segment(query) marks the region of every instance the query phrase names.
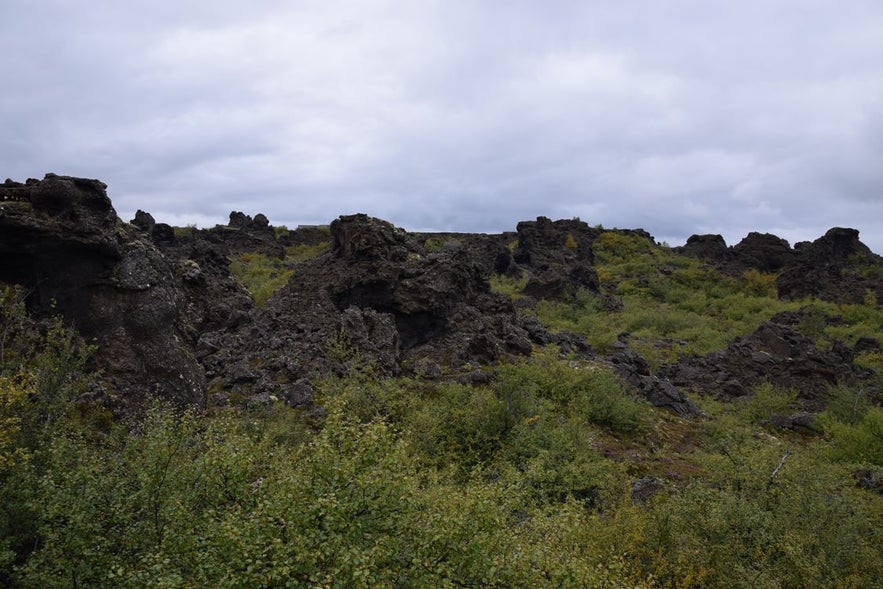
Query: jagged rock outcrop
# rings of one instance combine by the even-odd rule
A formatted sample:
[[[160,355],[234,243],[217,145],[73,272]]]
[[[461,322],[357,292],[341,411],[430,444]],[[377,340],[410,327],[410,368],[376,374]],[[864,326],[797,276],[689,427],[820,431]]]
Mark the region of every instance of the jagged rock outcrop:
[[[666,378],[662,378],[651,373],[649,364],[644,357],[628,349],[624,349],[607,357],[608,361],[626,383],[644,396],[651,405],[669,410],[678,415],[685,416],[699,415],[700,411],[695,403],[679,390]]]
[[[772,234],[766,233],[751,232],[731,249],[736,272],[740,274],[749,268],[753,268],[763,272],[770,273],[777,272],[787,265],[793,262],[795,255],[790,245],[787,241]]]
[[[251,252],[257,253],[280,259],[284,257],[285,253],[284,247],[276,238],[274,229],[265,215],[258,213],[254,218],[241,212],[235,211],[230,213],[228,225],[218,225],[212,228],[199,231],[198,235],[203,239],[215,244],[223,244],[228,255],[233,255]]]
[[[28,307],[37,318],[60,313],[84,338],[99,345],[93,362],[110,397],[125,403],[154,394],[181,404],[204,404],[207,389],[215,398],[251,404],[280,399],[295,407],[313,403],[313,379],[365,369],[379,375],[411,374],[430,379],[449,377],[472,383],[485,383],[493,374],[482,367],[508,357],[530,354],[534,346],[557,345],[563,354],[599,359],[581,336],[549,332],[531,312],[516,312],[515,302],[490,290],[488,279],[493,274],[528,275],[526,294],[517,304],[529,308],[539,299],[567,297],[578,289],[599,290],[591,244],[602,232],[576,220],[554,222],[542,217],[518,225],[517,232],[494,235],[415,235],[367,215],[344,215],[328,226],[276,232],[265,216],[232,212],[229,224],[205,230],[176,231],[140,209],[130,225],[119,221],[101,181],[49,175],[45,179],[0,184],[0,281],[18,284],[29,290]],[[879,349],[880,341],[865,337],[852,349],[840,344],[825,352],[785,324],[803,321],[799,312],[780,316],[713,355],[687,358],[652,374],[646,361],[623,342],[618,351],[603,359],[652,404],[685,416],[700,412],[684,392],[695,391],[727,398],[745,395],[762,380],[798,390],[810,411],[817,408],[828,384],[863,381],[869,373],[853,364],[855,352]],[[733,272],[749,267],[768,272],[779,271],[782,296],[803,296],[811,281],[814,294],[844,301],[880,286],[880,259],[859,242],[855,230],[833,229],[820,240],[791,249],[785,241],[770,235],[751,234],[732,249],[718,236],[693,237],[685,249]],[[286,245],[315,245],[330,242],[330,248],[314,259],[289,263],[294,277],[261,308],[256,305],[230,270],[230,257],[250,251],[281,258]],[[801,413],[782,417],[778,426],[797,430],[809,423]],[[628,232],[653,240],[645,231]]]
[[[733,247],[728,247],[721,235],[692,235],[684,246],[675,249],[682,253],[710,263],[720,270],[731,275],[741,276],[748,268],[770,273],[776,272],[794,260],[795,254],[787,241],[774,235],[751,232]]]
[[[794,389],[810,411],[821,408],[828,387],[837,383],[855,384],[871,377],[872,372],[853,364],[853,352],[844,346],[835,344],[831,350],[820,350],[811,339],[785,325],[766,321],[751,335],[736,339],[724,349],[707,355],[687,357],[676,363],[660,367],[658,374],[682,390],[699,392],[727,400],[750,395],[753,387],[766,381],[785,389]]]
[[[510,299],[490,292],[484,271],[460,248],[428,253],[417,240],[387,222],[361,215],[340,217],[331,224],[332,249],[324,255],[298,265],[294,278],[268,302],[266,308],[255,310],[252,322],[235,331],[205,334],[200,340],[198,356],[218,388],[239,388],[243,394],[267,393],[283,397],[289,384],[327,374],[346,372],[355,364],[371,367],[380,374],[397,374],[410,365],[419,364],[423,373],[493,362],[507,355],[531,353],[531,334],[519,325]]]
[[[529,279],[524,289],[524,294],[539,299],[553,299],[572,294],[578,289],[583,288],[595,292],[599,292],[599,282],[594,266],[592,243],[600,234],[600,230],[589,227],[587,223],[577,220],[564,220],[552,221],[545,217],[538,217],[536,221],[520,222],[516,228],[518,242],[513,255],[513,260],[522,269],[528,272]]]
[[[96,343],[98,350],[93,359],[96,368],[104,372],[104,382],[113,398],[145,397],[153,394],[184,404],[201,404],[204,396],[203,372],[193,357],[181,317],[182,294],[173,269],[159,250],[135,229],[119,220],[101,181],[48,174],[43,180],[9,188],[18,192],[21,202],[0,207],[0,281],[22,285],[31,292],[27,300],[29,310],[37,316],[59,314],[85,338]]]
[[[868,291],[873,292],[878,301],[883,302],[883,258],[875,254],[858,239],[859,231],[848,228],[832,228],[822,237],[811,243],[797,244],[794,262],[786,267],[777,279],[777,288],[781,299],[798,299],[808,296],[816,296],[823,299],[843,303],[863,303]]]
[[[430,233],[418,233],[413,236],[422,244],[427,253],[445,250],[465,249],[470,259],[481,267],[484,274],[504,274],[516,276],[521,273],[514,261],[512,256],[511,245],[516,243],[517,235],[513,232],[506,232],[499,234]]]
[[[792,249],[786,240],[770,234],[751,233],[730,249],[720,235],[692,235],[684,246],[675,249],[682,253],[704,260],[724,272],[739,277],[749,268],[768,273],[778,273],[777,286],[779,298],[793,300],[811,296],[838,303],[862,303],[870,290],[879,301],[883,301],[883,258],[875,254],[858,239],[859,231],[848,228],[832,228],[816,241],[799,243]]]
[[[675,249],[675,250],[687,255],[718,265],[724,265],[730,261],[731,253],[723,237],[718,234],[694,234],[689,237],[685,245]]]

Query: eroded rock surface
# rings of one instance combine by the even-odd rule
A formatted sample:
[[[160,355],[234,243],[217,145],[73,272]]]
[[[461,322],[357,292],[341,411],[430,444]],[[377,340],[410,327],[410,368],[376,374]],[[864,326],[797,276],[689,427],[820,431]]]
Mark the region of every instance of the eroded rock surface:
[[[143,399],[152,394],[188,404],[202,404],[204,397],[203,371],[189,351],[188,332],[181,315],[184,298],[173,268],[159,250],[133,227],[119,221],[101,181],[50,175],[39,181],[12,188],[21,196],[18,202],[0,207],[0,281],[22,285],[29,290],[28,307],[36,316],[60,315],[89,341],[94,341],[99,350],[93,357],[95,368],[106,373],[105,381],[113,396],[124,399],[134,396]]]
[[[506,358],[530,354],[535,346],[557,345],[564,354],[607,362],[652,404],[688,417],[699,412],[685,392],[693,391],[730,398],[746,395],[760,381],[798,389],[809,410],[817,408],[827,386],[836,382],[855,383],[869,375],[852,363],[855,352],[878,349],[881,342],[867,336],[852,349],[839,345],[824,351],[790,327],[803,319],[799,313],[779,317],[713,355],[687,358],[652,374],[646,361],[623,341],[615,353],[600,359],[579,335],[549,332],[529,310],[540,299],[567,299],[580,288],[598,292],[592,245],[601,232],[578,220],[554,221],[544,218],[518,224],[517,231],[495,235],[440,234],[416,236],[381,220],[362,215],[341,216],[329,226],[276,232],[265,216],[232,212],[227,226],[176,231],[140,209],[130,225],[118,219],[101,181],[50,175],[43,179],[0,184],[0,281],[22,285],[30,292],[27,305],[36,318],[59,314],[85,338],[99,346],[93,361],[111,398],[138,402],[153,394],[181,404],[202,405],[207,400],[255,405],[281,400],[293,406],[311,406],[315,379],[356,370],[379,376],[405,374],[427,379],[450,378],[481,385],[494,376],[487,366]],[[850,301],[880,287],[880,259],[859,242],[855,230],[834,229],[817,241],[793,249],[777,237],[752,233],[732,249],[718,236],[693,237],[683,250],[735,273],[748,268],[780,273],[779,288],[783,296],[815,295]],[[330,242],[330,247],[313,259],[287,262],[294,277],[263,306],[256,306],[230,268],[230,258],[250,251],[281,259],[285,246],[316,246]],[[488,279],[494,274],[526,278],[526,296],[517,302],[491,291]],[[802,428],[801,414],[781,422]],[[653,240],[645,231],[629,232]]]
[[[789,326],[766,321],[751,335],[736,339],[724,349],[707,355],[688,357],[677,363],[661,367],[659,374],[681,389],[715,396],[725,400],[751,395],[753,387],[767,381],[784,389],[795,389],[807,408],[817,410],[823,405],[825,394],[830,386],[839,383],[852,385],[870,378],[873,373],[854,364],[852,351],[844,346],[835,344],[830,351],[819,349],[811,339],[802,335]]]
[[[536,221],[522,222],[517,225],[517,246],[513,254],[513,261],[528,272],[529,279],[524,289],[524,293],[537,299],[553,299],[572,294],[578,289],[582,288],[598,293],[599,285],[597,273],[594,268],[594,256],[591,243],[601,234],[599,230],[589,227],[587,223],[577,220],[566,220],[552,221],[545,217],[538,217]]]
[[[396,375],[407,369],[423,374],[493,362],[506,356],[529,354],[533,344],[531,337],[550,336],[545,330],[531,332],[520,326],[510,299],[491,292],[482,265],[472,261],[463,247],[428,253],[417,240],[387,222],[362,215],[341,216],[331,224],[332,249],[328,253],[298,265],[289,284],[273,296],[265,308],[255,310],[250,323],[237,330],[207,334],[200,340],[199,357],[219,389],[245,384],[242,391],[283,391],[290,383],[334,373],[341,374],[357,366],[369,366],[380,375]]]
[[[692,235],[685,245],[676,250],[708,262],[725,273],[738,277],[750,269],[768,273],[778,273],[777,282],[778,296],[783,299],[794,300],[811,296],[838,303],[862,303],[870,291],[878,301],[883,301],[883,258],[875,254],[859,240],[859,231],[848,228],[832,228],[816,241],[799,243],[792,249],[786,240],[770,234],[751,233],[733,247],[727,247],[721,235]]]

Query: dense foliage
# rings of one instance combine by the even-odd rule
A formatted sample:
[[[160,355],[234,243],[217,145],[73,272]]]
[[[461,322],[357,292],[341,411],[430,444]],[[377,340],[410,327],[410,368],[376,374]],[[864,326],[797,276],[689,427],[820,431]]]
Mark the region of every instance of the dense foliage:
[[[496,379],[482,386],[404,378],[376,378],[367,367],[320,383],[316,401],[325,411],[292,410],[281,404],[249,411],[229,409],[202,414],[178,411],[157,403],[137,419],[113,420],[83,401],[85,349],[60,324],[30,325],[17,290],[5,288],[0,317],[0,584],[15,587],[879,587],[883,581],[883,494],[857,484],[859,476],[879,481],[883,473],[883,411],[877,391],[833,386],[816,435],[782,432],[763,424],[773,414],[797,408],[796,393],[761,384],[750,398],[728,403],[699,398],[705,417],[687,420],[653,408],[629,393],[606,365],[560,358],[556,350],[537,351],[531,358],[495,367]],[[801,329],[821,343],[880,334],[883,312],[875,301],[844,307],[821,302],[781,303],[774,298],[775,282],[760,274],[733,279],[636,238],[605,232],[595,248],[603,291],[624,300],[621,312],[604,312],[597,296],[578,292],[572,303],[541,303],[537,313],[549,326],[583,332],[597,347],[611,346],[619,331],[630,331],[655,363],[691,352],[713,350],[781,310],[811,306]],[[857,360],[880,371],[880,353],[868,352]],[[523,283],[496,283],[515,297]],[[835,313],[843,320],[828,324],[824,317]],[[655,492],[641,495],[642,482]]]

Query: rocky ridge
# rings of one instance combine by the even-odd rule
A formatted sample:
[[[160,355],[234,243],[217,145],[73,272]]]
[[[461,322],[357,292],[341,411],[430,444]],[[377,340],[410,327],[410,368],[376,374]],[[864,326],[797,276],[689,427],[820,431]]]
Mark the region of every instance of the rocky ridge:
[[[721,235],[692,235],[679,251],[707,262],[726,273],[738,276],[749,270],[767,273],[778,273],[776,283],[780,299],[795,300],[810,296],[838,303],[862,303],[870,292],[879,301],[883,301],[883,258],[875,254],[859,240],[859,233],[856,229],[835,227],[813,242],[800,242],[792,249],[787,241],[771,234],[751,233],[733,247],[728,247]]]
[[[275,398],[294,406],[312,407],[315,379],[369,367],[377,376],[406,374],[425,379],[453,378],[478,384],[489,380],[494,362],[529,354],[538,346],[557,345],[563,353],[613,366],[627,384],[654,404],[686,416],[699,412],[688,395],[698,393],[730,398],[748,395],[752,386],[766,380],[799,390],[809,408],[818,408],[825,386],[835,382],[858,382],[871,376],[853,363],[853,351],[842,345],[826,352],[793,330],[793,317],[778,317],[720,351],[701,357],[690,357],[652,372],[646,360],[625,345],[608,356],[597,355],[579,335],[549,332],[531,313],[520,312],[510,298],[490,291],[489,279],[493,274],[525,279],[523,309],[542,299],[568,299],[578,288],[599,293],[592,245],[602,231],[577,220],[552,221],[544,217],[518,224],[515,231],[497,235],[410,234],[386,222],[363,215],[340,216],[327,229],[305,228],[278,234],[265,216],[232,212],[228,225],[177,232],[140,210],[130,224],[118,219],[101,181],[50,175],[41,180],[0,185],[0,282],[22,285],[29,291],[28,308],[37,317],[58,313],[99,349],[93,360],[109,396],[124,405],[154,394],[180,404],[271,403]],[[873,293],[883,298],[883,262],[859,241],[857,230],[834,228],[817,241],[792,247],[776,236],[753,233],[730,249],[719,236],[693,236],[680,251],[736,275],[749,269],[777,274],[780,297],[797,298],[808,295],[849,303]],[[263,306],[256,306],[230,268],[230,257],[252,251],[280,260],[289,245],[312,244],[330,237],[331,249],[315,258],[293,264],[294,276]]]

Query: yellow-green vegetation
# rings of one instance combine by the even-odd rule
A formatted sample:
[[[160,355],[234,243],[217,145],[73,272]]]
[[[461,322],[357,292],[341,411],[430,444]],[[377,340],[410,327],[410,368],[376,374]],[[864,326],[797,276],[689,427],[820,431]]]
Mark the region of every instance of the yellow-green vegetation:
[[[441,251],[447,239],[439,236],[432,236],[425,239],[424,244],[424,249],[428,252],[432,253]]]
[[[305,244],[289,246],[285,248],[285,256],[287,261],[298,262],[309,260],[317,257],[328,250],[331,242],[325,241],[314,244]]]
[[[87,426],[71,420],[60,422],[30,451],[32,456],[0,472],[2,486],[0,581],[11,587],[463,587],[876,587],[883,576],[880,531],[883,527],[883,496],[855,485],[851,472],[859,466],[881,473],[880,409],[846,389],[831,391],[838,399],[822,417],[824,436],[809,438],[766,431],[755,420],[789,407],[794,393],[763,385],[755,398],[736,405],[703,400],[707,418],[693,421],[665,415],[626,395],[607,367],[542,355],[500,368],[499,379],[483,387],[356,375],[323,382],[318,394],[329,415],[311,426],[303,413],[280,407],[257,413],[222,412],[209,416],[154,406],[135,428],[119,424],[102,436],[90,435]],[[666,480],[645,505],[630,499],[631,482],[650,472]]]
[[[508,296],[514,299],[521,298],[522,292],[528,281],[528,275],[525,273],[518,277],[511,277],[506,275],[494,274],[489,279],[491,291]]]
[[[275,292],[286,284],[294,272],[285,265],[285,261],[255,252],[247,252],[230,258],[230,268],[234,275],[238,277],[250,294],[257,305],[264,305]]]
[[[230,268],[234,275],[238,277],[250,294],[257,305],[264,305],[275,292],[287,284],[295,271],[290,267],[292,263],[300,262],[315,258],[329,249],[330,242],[321,242],[316,244],[291,245],[285,248],[285,259],[274,258],[257,252],[248,252],[232,257],[230,261]]]
[[[540,301],[537,308],[538,317],[552,329],[570,331],[581,334],[601,352],[609,351],[621,332],[632,334],[632,347],[646,356],[652,365],[676,359],[681,354],[706,353],[722,348],[734,337],[747,334],[779,311],[798,308],[800,304],[778,301],[775,296],[775,276],[748,271],[741,281],[725,275],[695,259],[676,254],[643,238],[606,231],[594,243],[594,253],[602,292],[622,299],[624,309],[616,313],[604,312],[596,296],[586,291],[578,292],[571,302]]]
[[[189,224],[183,227],[177,226],[173,227],[173,231],[176,238],[180,239],[184,238],[188,238],[194,236],[197,230],[196,224]]]
[[[768,420],[799,410],[798,392],[760,383],[748,397],[730,403],[698,397],[703,418],[682,418],[652,407],[629,392],[606,364],[562,358],[554,348],[493,368],[497,378],[483,386],[405,378],[380,377],[354,353],[343,335],[328,344],[328,354],[353,365],[348,374],[316,383],[316,401],[326,412],[289,409],[280,403],[266,409],[182,413],[157,403],[137,422],[98,423],[73,401],[82,390],[83,353],[59,324],[39,338],[29,337],[21,297],[6,289],[0,313],[0,587],[408,587],[869,588],[883,586],[883,496],[873,488],[883,477],[883,419],[879,381],[857,386],[833,385],[810,434],[775,429]],[[596,296],[581,291],[571,303],[539,303],[539,317],[554,327],[581,332],[602,350],[623,330],[657,362],[687,351],[711,351],[781,310],[803,308],[802,331],[828,347],[835,337],[852,345],[862,336],[880,337],[883,312],[872,299],[861,305],[776,301],[768,275],[728,277],[639,238],[605,232],[595,246],[603,292],[623,299],[622,311],[604,312]],[[634,482],[650,477],[658,491],[633,499]],[[857,358],[879,370],[881,353],[870,350]],[[523,285],[499,283],[493,288],[516,297]],[[665,337],[686,342],[667,349],[651,345]],[[255,258],[257,267],[282,263]]]

